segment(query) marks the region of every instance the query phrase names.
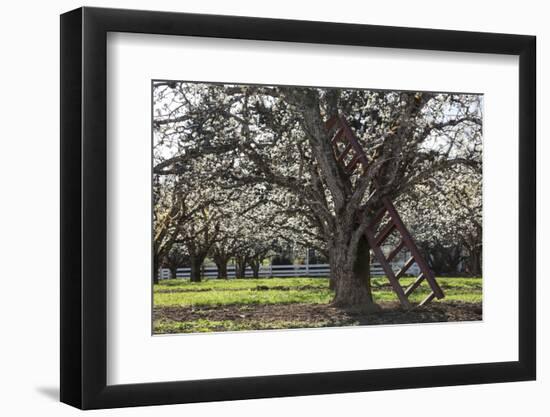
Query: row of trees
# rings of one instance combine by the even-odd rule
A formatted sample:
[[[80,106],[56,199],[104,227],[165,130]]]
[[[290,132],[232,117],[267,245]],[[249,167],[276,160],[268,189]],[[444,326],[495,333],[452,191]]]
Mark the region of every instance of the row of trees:
[[[208,255],[213,258],[222,274],[229,258],[234,258],[240,271],[247,263],[257,267],[266,254],[289,241],[317,250],[329,259],[335,305],[372,305],[368,260],[368,246],[363,236],[366,227],[380,206],[380,198],[387,195],[395,201],[433,265],[443,262],[441,258],[458,249],[459,257],[478,258],[469,263],[480,265],[481,241],[481,97],[476,95],[285,87],[245,86],[176,82],[154,83],[154,187],[155,263],[166,262],[176,247],[190,258],[193,280],[200,280],[200,267]],[[347,117],[372,163],[349,176],[336,161],[324,121],[339,112]],[[374,181],[380,185],[374,193]]]
[[[154,215],[155,229],[155,270],[162,266],[173,268],[187,264],[191,266],[191,280],[197,282],[201,280],[201,268],[207,256],[216,263],[220,279],[227,277],[227,266],[231,258],[236,262],[236,277],[244,277],[244,272],[247,265],[251,266],[256,277],[262,261],[272,251],[278,249],[282,242],[280,235],[271,234],[268,225],[268,203],[260,192],[251,187],[244,188],[238,191],[224,188],[199,175],[182,184],[178,174],[167,178],[158,179],[164,183],[155,187]]]

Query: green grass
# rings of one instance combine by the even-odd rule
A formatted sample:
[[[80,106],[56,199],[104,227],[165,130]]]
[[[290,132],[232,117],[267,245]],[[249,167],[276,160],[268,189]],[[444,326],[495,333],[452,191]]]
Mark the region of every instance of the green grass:
[[[268,323],[259,321],[254,321],[240,322],[229,320],[222,320],[218,321],[201,319],[191,321],[181,322],[163,319],[155,321],[155,333],[198,333],[222,331],[259,330],[286,329],[300,328],[325,327],[332,324],[327,321],[316,322],[313,326],[311,322],[292,321],[280,320],[276,321],[272,321]]]
[[[208,319],[198,313],[192,313],[193,320],[181,321],[162,316],[154,320],[154,330],[155,334],[172,333],[188,333],[251,330],[306,328],[358,324],[347,321],[340,324],[331,318],[303,321],[289,313],[287,317],[277,318],[261,321],[252,314],[256,305],[286,305],[294,303],[307,304],[327,304],[333,299],[333,292],[328,289],[328,278],[268,278],[264,279],[208,280],[198,283],[193,283],[187,280],[168,280],[154,286],[154,307],[203,307],[234,306],[243,313],[243,319],[225,319],[224,314]],[[482,278],[438,278],[439,283],[447,296],[439,302],[459,301],[482,302]],[[397,301],[397,297],[385,277],[372,279],[373,296],[376,302]],[[410,297],[411,302],[419,302],[431,291],[425,282]],[[413,282],[415,278],[402,278],[399,283],[405,288]]]
[[[154,286],[155,291],[164,290],[174,290],[178,289],[186,291],[190,291],[199,289],[204,290],[211,290],[218,289],[222,290],[247,289],[254,289],[258,286],[279,286],[290,287],[313,286],[320,288],[326,288],[328,285],[328,279],[322,278],[298,278],[272,278],[250,279],[234,279],[224,280],[217,279],[207,280],[197,283],[192,282],[180,279],[164,280]]]
[[[298,303],[322,304],[331,302],[333,294],[328,288],[328,279],[322,278],[268,278],[258,279],[209,280],[198,283],[193,283],[186,280],[168,280],[154,286],[154,307],[171,306],[212,306],[235,305],[285,304]],[[445,293],[445,301],[481,302],[482,296],[482,278],[437,278]],[[375,301],[394,301],[398,299],[388,284],[387,279],[382,277],[372,279],[373,294]],[[413,302],[422,300],[430,291],[425,282],[409,297]],[[405,289],[412,282],[414,278],[404,278],[399,281]],[[268,287],[269,290],[257,289]]]
[[[445,293],[445,297],[441,302],[450,301],[477,302],[482,302],[482,278],[436,278]],[[387,283],[387,278],[375,278],[373,284],[373,296],[376,301],[393,301],[397,299],[396,295],[390,288],[386,287],[382,290],[375,288],[382,283]],[[420,302],[432,291],[425,281],[421,286],[414,291],[409,298],[413,302]],[[400,284],[405,288],[413,282],[415,278],[404,278],[400,280]]]

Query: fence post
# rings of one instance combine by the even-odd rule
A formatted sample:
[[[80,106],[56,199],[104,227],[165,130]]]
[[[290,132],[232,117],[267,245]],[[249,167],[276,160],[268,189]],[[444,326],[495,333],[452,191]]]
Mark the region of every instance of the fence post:
[[[306,276],[309,277],[309,248],[306,248]]]

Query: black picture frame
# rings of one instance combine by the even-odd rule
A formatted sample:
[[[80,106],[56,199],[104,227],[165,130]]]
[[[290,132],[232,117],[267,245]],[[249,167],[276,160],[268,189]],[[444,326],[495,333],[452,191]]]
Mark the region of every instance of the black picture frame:
[[[302,21],[210,15],[94,8],[84,7],[61,15],[61,310],[61,401],[81,409],[89,409],[289,396],[533,380],[536,376],[536,186],[535,130],[536,84],[536,38],[532,36]],[[519,283],[519,361],[506,362],[264,376],[107,386],[107,320],[106,245],[107,181],[106,40],[108,32],[119,32],[278,41],[515,55],[519,57]]]

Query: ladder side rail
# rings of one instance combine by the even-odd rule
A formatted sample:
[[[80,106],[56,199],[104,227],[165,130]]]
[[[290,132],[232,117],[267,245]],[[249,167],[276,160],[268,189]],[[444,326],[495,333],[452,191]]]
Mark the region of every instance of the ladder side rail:
[[[409,287],[405,289],[405,295],[408,296],[418,287],[419,287],[424,280],[425,278],[423,273],[421,273],[416,279]]]
[[[376,245],[374,241],[374,237],[371,231],[366,231],[365,235],[373,251],[375,256],[382,267],[394,291],[397,295],[402,306],[407,309],[411,309],[411,305],[406,296],[403,289],[396,278],[390,265],[386,260],[382,251],[380,247]]]
[[[399,244],[391,251],[387,257],[387,261],[391,263],[393,260],[397,255],[403,248],[405,245],[405,243],[403,239],[402,238],[399,242]]]
[[[411,256],[405,263],[399,271],[395,274],[397,280],[398,279],[399,279],[405,274],[415,261],[415,260],[414,256]]]
[[[411,254],[415,259],[436,297],[440,299],[444,297],[444,295],[432,272],[417,247],[412,237],[406,228],[391,201],[387,197],[383,197],[383,202],[390,216],[395,223],[397,228],[401,234],[403,239],[411,252]]]
[[[345,135],[349,141],[352,145],[354,150],[359,156],[360,161],[364,166],[365,169],[368,164],[368,159],[365,152],[363,148],[360,144],[356,136],[351,129],[344,116],[340,114],[339,118],[340,122]]]

